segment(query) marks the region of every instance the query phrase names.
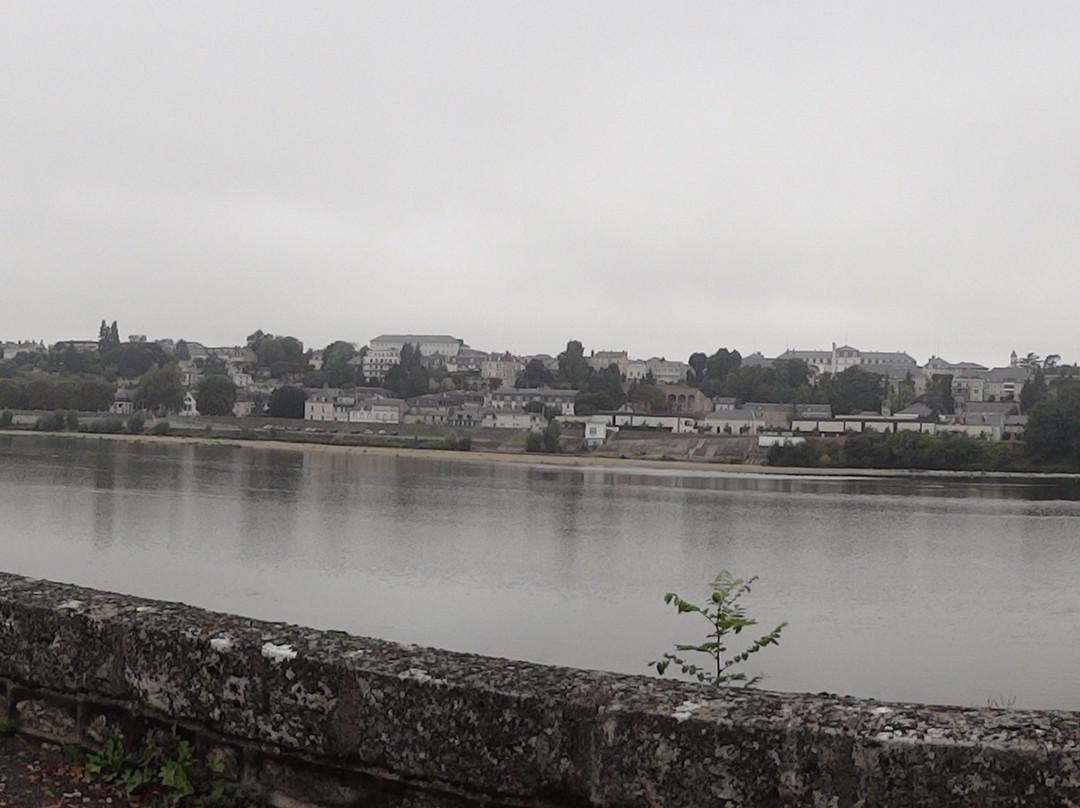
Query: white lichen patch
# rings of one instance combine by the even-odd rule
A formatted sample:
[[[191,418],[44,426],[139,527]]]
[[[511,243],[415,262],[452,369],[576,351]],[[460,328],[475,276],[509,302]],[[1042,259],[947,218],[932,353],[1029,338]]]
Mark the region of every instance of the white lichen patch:
[[[443,685],[447,683],[445,679],[436,679],[429,675],[426,671],[416,668],[411,668],[398,674],[398,678],[403,681],[410,680],[426,684]]]
[[[267,641],[262,647],[261,652],[262,656],[270,660],[276,664],[285,661],[295,659],[298,653],[288,644],[277,645]]]
[[[211,649],[219,653],[225,653],[231,650],[234,644],[230,638],[226,637],[217,637],[210,639],[209,644]]]
[[[136,613],[152,613],[157,611],[156,607],[151,606],[147,606],[143,605],[145,606],[140,606],[135,609]]]
[[[692,713],[705,705],[693,702],[688,700],[680,704],[672,715],[676,720],[680,723],[690,718]]]
[[[886,715],[891,714],[894,712],[893,708],[882,706],[880,706],[870,711],[873,715]]]
[[[80,609],[85,605],[83,601],[77,600],[67,600],[57,606],[56,609],[71,610],[76,610]]]

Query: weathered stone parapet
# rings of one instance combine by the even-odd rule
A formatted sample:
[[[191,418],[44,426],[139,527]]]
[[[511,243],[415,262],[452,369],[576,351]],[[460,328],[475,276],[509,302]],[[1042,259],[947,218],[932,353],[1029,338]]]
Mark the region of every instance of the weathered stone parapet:
[[[940,708],[833,697],[712,688],[667,680],[558,668],[416,647],[249,619],[0,573],[0,712],[16,717],[21,731],[44,738],[95,744],[113,732],[128,737],[149,724],[177,725],[232,762],[233,771],[266,779],[280,794],[317,804],[423,805],[738,806],[1058,806],[1080,803],[1080,714]]]

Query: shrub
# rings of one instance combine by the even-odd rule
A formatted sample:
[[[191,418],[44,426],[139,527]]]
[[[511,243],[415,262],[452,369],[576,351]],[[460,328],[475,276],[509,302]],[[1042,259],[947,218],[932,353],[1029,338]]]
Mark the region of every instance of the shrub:
[[[170,426],[168,421],[158,421],[151,429],[151,434],[157,436],[167,436],[170,432]]]
[[[662,675],[672,663],[680,666],[681,672],[704,682],[718,686],[740,681],[748,688],[760,682],[761,676],[748,677],[742,672],[728,673],[730,668],[745,661],[753,654],[770,645],[778,644],[779,636],[788,623],[783,622],[742,651],[726,658],[728,636],[740,634],[742,630],[758,623],[755,619],[747,617],[745,607],[738,602],[743,595],[750,592],[751,585],[757,580],[756,576],[746,580],[734,578],[728,570],[722,570],[710,584],[712,592],[706,606],[699,606],[683,599],[672,591],[663,596],[665,603],[673,604],[679,613],[697,613],[707,620],[712,627],[702,644],[676,644],[676,650],[681,653],[688,651],[704,654],[709,660],[708,666],[700,666],[671,653],[665,653],[660,660],[648,663]]]
[[[14,413],[10,410],[4,410],[0,415],[0,427],[8,427],[12,425],[14,417]]]
[[[39,431],[62,431],[65,426],[65,417],[63,411],[58,411],[47,413],[38,417],[33,428]]]
[[[145,418],[142,413],[133,413],[127,420],[127,431],[132,434],[141,434],[145,425]]]

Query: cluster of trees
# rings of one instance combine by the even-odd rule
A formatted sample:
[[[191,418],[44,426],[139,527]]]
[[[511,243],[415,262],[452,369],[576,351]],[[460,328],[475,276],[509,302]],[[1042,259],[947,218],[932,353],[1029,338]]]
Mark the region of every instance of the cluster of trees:
[[[33,376],[18,376],[0,379],[0,409],[23,410],[72,410],[88,412],[107,411],[114,400],[116,385],[101,379],[69,377]]]
[[[778,466],[988,471],[1024,470],[1031,466],[1021,443],[994,442],[972,438],[962,434],[948,434],[938,435],[915,432],[884,433],[866,432],[835,438],[811,439],[796,445],[779,445],[771,447],[768,454],[768,464]]]
[[[1074,470],[1080,466],[1080,380],[1074,376],[1065,376],[1040,391],[1040,397],[1030,410],[1024,434],[1025,443],[1031,457],[1045,466]]]
[[[749,401],[772,403],[828,403],[835,414],[846,414],[864,411],[879,411],[886,392],[886,377],[858,368],[850,368],[837,375],[825,374],[813,385],[811,368],[801,359],[777,360],[768,365],[743,365],[741,354],[736,350],[721,348],[710,356],[700,351],[689,356],[688,384],[699,388],[709,397],[731,397],[742,403]]]
[[[247,336],[246,344],[256,356],[259,367],[268,369],[273,378],[279,379],[292,375],[300,375],[307,371],[308,364],[304,354],[303,343],[295,337],[265,333],[260,329]]]

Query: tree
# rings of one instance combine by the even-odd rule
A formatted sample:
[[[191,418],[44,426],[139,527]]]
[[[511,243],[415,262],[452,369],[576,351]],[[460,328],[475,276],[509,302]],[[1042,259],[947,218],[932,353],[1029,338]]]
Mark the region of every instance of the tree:
[[[569,340],[565,350],[558,355],[559,379],[576,389],[581,389],[591,369],[584,358],[584,350],[581,342],[576,340]]]
[[[268,414],[272,417],[283,418],[300,419],[304,418],[305,403],[307,399],[307,395],[303,388],[292,386],[282,386],[275,389],[270,396]]]
[[[195,396],[199,413],[203,415],[219,416],[232,414],[236,396],[236,387],[228,376],[221,374],[212,374],[203,378],[197,386]]]
[[[78,410],[86,412],[101,412],[109,410],[115,397],[116,391],[116,385],[105,381],[93,379],[88,379],[81,382],[78,403]]]
[[[542,433],[542,448],[544,452],[551,453],[557,453],[559,450],[559,441],[561,433],[561,429],[557,420],[550,420]]]
[[[1037,460],[1048,462],[1067,462],[1073,465],[1080,463],[1080,382],[1070,380],[1056,386],[1053,392],[1035,405],[1030,412],[1024,435],[1024,440],[1029,454]]]
[[[430,373],[421,363],[422,358],[418,348],[407,342],[402,348],[399,361],[388,370],[382,384],[401,398],[410,398],[430,392]]]
[[[885,389],[885,376],[863,370],[858,367],[850,367],[838,375],[826,374],[822,379],[820,384],[835,414],[840,415],[866,411],[880,412]]]
[[[890,410],[894,413],[904,409],[914,403],[917,397],[915,391],[914,381],[910,372],[908,372],[903,380],[896,385],[896,389],[888,395],[888,401]]]
[[[330,344],[324,349],[322,370],[325,375],[327,383],[333,387],[345,387],[355,384],[356,372],[354,366],[348,363],[357,355],[356,347],[351,343],[339,340]]]
[[[1039,402],[1047,396],[1048,388],[1042,368],[1036,368],[1021,390],[1020,397],[1021,410],[1025,414],[1029,414]]]
[[[667,398],[662,391],[658,389],[654,379],[648,378],[640,381],[636,380],[630,384],[626,399],[633,405],[636,410],[652,413],[666,412],[668,408]]]
[[[119,334],[117,322],[114,320],[111,326],[107,326],[105,320],[102,320],[99,329],[98,347],[99,352],[103,354],[116,347],[120,344]]]
[[[116,375],[125,378],[138,378],[155,365],[162,365],[166,359],[165,351],[157,343],[147,342],[117,344],[102,351],[102,363],[112,368]]]
[[[693,373],[693,384],[700,385],[704,379],[708,364],[708,356],[702,352],[695,352],[690,355],[688,361]]]
[[[524,371],[520,374],[515,382],[515,387],[522,388],[535,388],[545,386],[554,382],[554,376],[545,366],[542,360],[533,357],[526,365]]]
[[[926,392],[917,400],[927,406],[936,414],[952,414],[955,409],[955,402],[952,392],[953,375],[949,374],[933,374]]]
[[[142,375],[133,397],[135,407],[161,413],[180,410],[183,405],[185,391],[180,381],[179,371],[172,362],[162,367],[154,367]]]

